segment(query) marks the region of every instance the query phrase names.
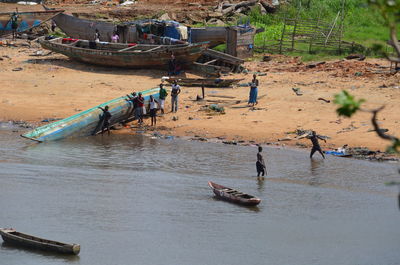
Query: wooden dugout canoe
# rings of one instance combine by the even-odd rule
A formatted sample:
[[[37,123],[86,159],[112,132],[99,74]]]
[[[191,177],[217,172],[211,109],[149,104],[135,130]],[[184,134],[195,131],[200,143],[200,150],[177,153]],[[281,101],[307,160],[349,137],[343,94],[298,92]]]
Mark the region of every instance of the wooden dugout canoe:
[[[103,112],[97,107],[103,107],[108,106],[111,114],[110,126],[117,123],[125,121],[131,117],[133,112],[133,105],[131,101],[128,101],[126,96],[114,99],[64,119],[39,127],[20,136],[25,138],[39,142],[59,140],[67,138],[88,136],[96,134],[97,132],[101,130],[101,126],[99,126]],[[151,94],[155,99],[159,99],[159,88],[155,88],[147,90],[141,92],[145,100],[145,106],[147,106]]]
[[[65,38],[59,38],[48,40],[42,37],[39,42],[43,48],[59,53],[63,54],[72,59],[81,62],[104,66],[131,68],[166,68],[173,53],[180,65],[191,64],[199,58],[201,54],[207,47],[207,43],[167,45],[159,45],[137,44],[137,45],[102,42],[96,43],[96,49],[89,48],[89,41],[85,40],[75,40],[73,43],[65,44]]]
[[[254,206],[258,205],[261,201],[262,200],[254,196],[244,193],[241,192],[237,190],[220,185],[209,181],[208,184],[213,191],[217,198],[231,202],[247,206]]]
[[[18,27],[16,31],[20,33],[24,32],[32,28],[36,27],[49,20],[61,13],[65,10],[48,10],[50,11],[45,11],[23,12],[17,12],[18,19],[17,20]],[[12,27],[11,18],[14,12],[6,12],[4,13],[0,13],[0,36],[12,33]]]
[[[16,246],[39,249],[47,251],[55,252],[65,254],[72,254],[77,255],[80,251],[80,244],[68,244],[41,238],[19,232],[13,229],[0,229],[0,233],[2,237],[4,242],[12,244]]]
[[[204,85],[206,87],[229,87],[245,79],[229,79],[209,78],[170,78],[165,80],[167,81],[167,82],[172,84],[175,80],[181,85],[184,86],[196,86],[200,87]]]

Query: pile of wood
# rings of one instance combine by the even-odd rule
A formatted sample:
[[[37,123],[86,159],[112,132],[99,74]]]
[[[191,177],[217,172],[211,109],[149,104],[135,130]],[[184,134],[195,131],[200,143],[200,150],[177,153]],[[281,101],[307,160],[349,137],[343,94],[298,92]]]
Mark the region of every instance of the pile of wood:
[[[258,5],[260,8],[262,13],[266,14],[267,13],[274,13],[279,5],[279,1],[269,0],[247,0],[249,1],[244,1],[236,3],[225,2],[221,2],[215,9],[216,12],[221,12],[224,16],[233,14],[244,13],[248,11],[253,7]]]

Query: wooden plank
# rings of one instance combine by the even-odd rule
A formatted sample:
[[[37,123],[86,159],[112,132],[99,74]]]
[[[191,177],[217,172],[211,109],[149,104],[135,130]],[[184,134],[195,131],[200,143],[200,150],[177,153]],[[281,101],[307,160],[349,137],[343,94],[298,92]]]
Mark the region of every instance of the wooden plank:
[[[131,46],[117,51],[120,52],[131,50],[135,48],[137,48],[137,46],[135,45],[133,46]]]
[[[216,58],[221,60],[226,61],[232,64],[243,64],[244,62],[244,60],[225,53],[220,52],[213,50],[208,49],[203,52],[203,55],[206,55],[212,58]]]

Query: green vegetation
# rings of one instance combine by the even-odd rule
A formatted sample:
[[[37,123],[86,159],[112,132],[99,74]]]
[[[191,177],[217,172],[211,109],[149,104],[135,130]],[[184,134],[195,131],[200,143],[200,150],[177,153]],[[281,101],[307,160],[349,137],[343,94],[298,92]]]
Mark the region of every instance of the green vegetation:
[[[393,50],[385,44],[389,37],[389,29],[385,25],[385,21],[382,17],[378,8],[368,5],[368,0],[293,0],[291,3],[283,7],[274,14],[261,15],[259,7],[254,7],[245,19],[251,20],[249,21],[258,28],[264,28],[265,32],[257,34],[255,41],[255,47],[261,47],[265,44],[267,45],[272,42],[280,39],[283,26],[284,17],[295,17],[313,19],[323,18],[323,20],[332,23],[336,17],[339,11],[344,10],[344,33],[343,40],[358,43],[370,49],[370,51],[375,51],[377,46],[382,47],[390,52]],[[318,59],[335,56],[328,52],[318,52],[318,54],[307,56],[307,59]],[[289,55],[305,55],[305,53],[294,52]]]

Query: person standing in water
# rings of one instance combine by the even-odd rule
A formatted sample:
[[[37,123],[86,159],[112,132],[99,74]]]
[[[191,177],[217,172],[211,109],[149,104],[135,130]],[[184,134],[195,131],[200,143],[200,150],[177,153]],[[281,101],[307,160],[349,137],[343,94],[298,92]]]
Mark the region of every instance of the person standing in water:
[[[312,158],[313,154],[317,151],[321,154],[324,159],[325,159],[325,157],[319,144],[318,138],[326,142],[326,140],[320,136],[315,133],[317,132],[313,131],[312,131],[311,135],[308,135],[307,138],[311,140],[313,146],[312,147],[310,155],[310,158]]]
[[[104,109],[101,107],[97,107],[103,111],[103,114],[101,118],[103,123],[101,130],[101,131],[102,136],[105,131],[106,130],[108,131],[108,135],[110,135],[110,120],[112,116],[110,112],[108,111],[109,107],[107,106],[105,106]]]
[[[266,166],[263,157],[261,153],[262,153],[262,147],[260,146],[258,147],[257,160],[256,165],[257,173],[257,177],[260,177],[260,173],[262,177],[263,176],[266,174]]]

